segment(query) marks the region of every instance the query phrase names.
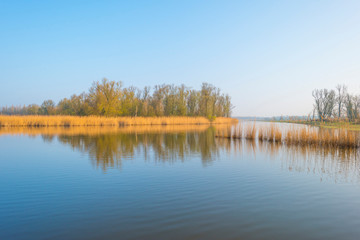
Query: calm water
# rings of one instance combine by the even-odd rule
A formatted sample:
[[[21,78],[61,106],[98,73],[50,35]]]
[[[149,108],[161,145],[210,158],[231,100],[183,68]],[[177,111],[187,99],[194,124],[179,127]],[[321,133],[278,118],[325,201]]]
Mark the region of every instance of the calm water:
[[[176,129],[134,129],[119,131],[103,130],[65,129],[60,131],[31,129],[15,135],[17,129],[0,133],[0,239],[360,239],[360,168],[359,152],[350,150],[287,147],[276,144],[263,144],[246,141],[229,141],[225,139],[214,139],[214,128],[193,127],[184,131]]]

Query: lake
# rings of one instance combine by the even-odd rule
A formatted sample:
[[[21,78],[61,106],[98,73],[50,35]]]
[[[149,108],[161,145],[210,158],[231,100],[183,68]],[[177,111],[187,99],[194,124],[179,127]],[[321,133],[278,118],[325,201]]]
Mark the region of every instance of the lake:
[[[295,146],[241,140],[215,139],[216,127],[194,126],[161,126],[110,128],[58,128],[0,129],[0,239],[328,239],[360,239],[360,163],[358,150]]]

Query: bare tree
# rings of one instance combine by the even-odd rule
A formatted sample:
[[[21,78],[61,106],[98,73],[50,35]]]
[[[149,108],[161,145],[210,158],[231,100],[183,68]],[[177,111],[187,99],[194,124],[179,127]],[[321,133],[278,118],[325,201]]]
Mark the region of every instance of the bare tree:
[[[323,120],[331,117],[332,115],[335,104],[335,95],[336,95],[334,90],[322,89],[315,89],[312,94],[314,98],[315,102],[314,107],[317,113],[320,120]]]
[[[337,113],[338,119],[340,119],[342,115],[343,110],[345,101],[346,101],[347,89],[348,88],[344,85],[340,85],[340,84],[336,86],[336,95]]]
[[[357,96],[353,96],[349,94],[347,94],[345,100],[345,102],[346,114],[349,121],[353,121],[359,117],[360,103],[360,98]]]

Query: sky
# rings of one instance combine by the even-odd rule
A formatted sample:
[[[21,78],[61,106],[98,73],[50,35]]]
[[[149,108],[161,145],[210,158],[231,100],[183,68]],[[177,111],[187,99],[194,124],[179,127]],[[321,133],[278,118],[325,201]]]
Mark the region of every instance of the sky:
[[[0,0],[0,106],[38,104],[49,98],[57,102],[62,98],[87,91],[93,82],[105,78],[141,88],[158,84],[184,84],[198,90],[203,82],[211,83],[230,95],[234,106],[233,116],[255,116],[308,115],[313,109],[312,91],[317,88],[334,88],[338,84],[347,84],[350,93],[360,94],[360,0],[321,1],[317,0],[231,1],[224,0],[138,1],[65,1],[30,1]]]

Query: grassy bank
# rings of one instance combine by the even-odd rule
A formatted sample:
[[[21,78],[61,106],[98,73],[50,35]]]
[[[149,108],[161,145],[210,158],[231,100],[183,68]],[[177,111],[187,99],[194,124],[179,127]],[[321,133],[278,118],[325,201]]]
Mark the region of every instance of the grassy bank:
[[[0,127],[60,127],[83,126],[130,126],[153,125],[199,125],[222,124],[228,124],[235,123],[239,120],[231,118],[219,117],[212,121],[204,117],[114,117],[112,118],[108,117],[88,116],[84,117],[76,116],[8,116],[0,115]]]
[[[338,121],[334,120],[330,121],[317,121],[297,120],[287,120],[285,121],[272,121],[274,122],[289,123],[300,124],[304,124],[313,126],[317,126],[322,128],[337,129],[345,129],[355,131],[360,131],[360,125],[359,123],[344,121]]]

